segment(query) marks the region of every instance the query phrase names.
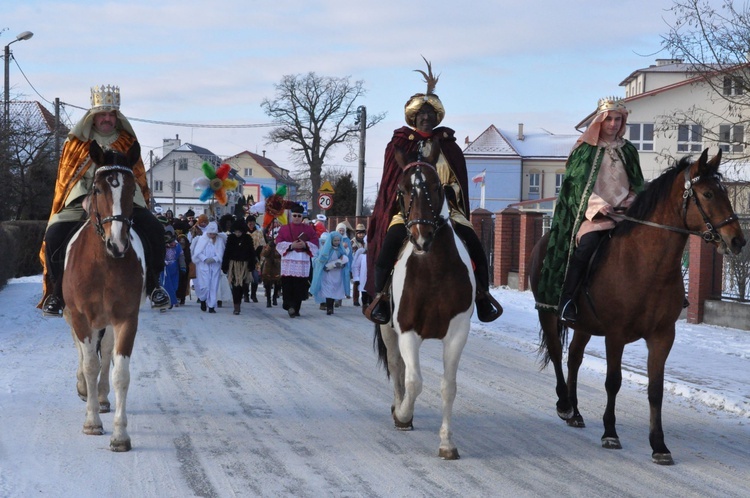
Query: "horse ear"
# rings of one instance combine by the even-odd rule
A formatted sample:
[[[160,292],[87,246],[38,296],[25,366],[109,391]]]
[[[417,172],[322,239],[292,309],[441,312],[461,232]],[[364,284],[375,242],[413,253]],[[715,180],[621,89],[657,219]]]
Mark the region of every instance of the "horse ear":
[[[104,163],[104,152],[96,141],[97,140],[91,140],[89,147],[89,155],[92,160],[95,164],[100,165]]]
[[[407,163],[405,153],[402,149],[398,148],[394,148],[394,157],[396,161],[396,162],[400,167],[402,170],[406,168]]]
[[[715,174],[718,170],[721,161],[722,153],[720,148],[716,156],[709,160],[708,159],[708,147],[703,152],[698,162],[698,176],[710,176]]]
[[[133,167],[137,163],[140,158],[141,153],[141,149],[138,141],[135,141],[131,146],[128,151],[126,157],[128,161],[129,167]]]

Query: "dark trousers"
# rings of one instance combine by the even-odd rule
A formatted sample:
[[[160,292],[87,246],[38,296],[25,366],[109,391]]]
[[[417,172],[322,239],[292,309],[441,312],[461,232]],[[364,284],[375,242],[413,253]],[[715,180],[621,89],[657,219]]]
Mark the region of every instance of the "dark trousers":
[[[132,219],[132,227],[136,232],[143,243],[147,266],[147,275],[146,284],[149,294],[158,284],[158,279],[165,266],[165,255],[166,249],[164,239],[164,227],[147,208],[134,207]],[[73,222],[59,222],[49,226],[45,234],[45,242],[47,266],[53,285],[53,292],[60,297],[64,267],[66,246],[69,239],[82,222],[75,221]]]
[[[299,311],[302,302],[308,298],[309,282],[306,277],[283,276],[281,278],[283,305],[282,306],[284,310],[288,310],[292,308]]]

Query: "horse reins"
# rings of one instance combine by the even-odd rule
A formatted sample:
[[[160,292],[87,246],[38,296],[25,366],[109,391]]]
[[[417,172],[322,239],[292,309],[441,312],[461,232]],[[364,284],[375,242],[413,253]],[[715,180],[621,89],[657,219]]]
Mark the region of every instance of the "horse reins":
[[[95,226],[96,233],[103,239],[105,235],[104,228],[105,224],[117,221],[124,223],[129,231],[132,224],[132,219],[128,218],[121,214],[117,215],[107,216],[102,219],[98,211],[97,194],[98,196],[98,188],[95,187],[92,192],[92,208],[96,219]],[[118,172],[130,174],[132,176],[133,174],[132,170],[124,166],[114,165],[109,166],[102,166],[95,171],[95,177],[102,173]]]
[[[701,216],[706,227],[706,231],[702,232],[657,223],[628,216],[624,214],[615,214],[621,219],[657,228],[660,228],[683,234],[700,236],[706,243],[721,241],[721,237],[717,230],[722,227],[739,219],[735,212],[717,225],[713,225],[702,207],[692,187],[701,180],[700,176],[691,179],[689,175],[689,168],[686,168],[684,174],[685,178],[682,207],[683,217],[683,222],[687,227],[687,212],[689,199],[692,198]],[[717,178],[714,174],[711,178]]]
[[[415,167],[414,178],[411,188],[411,194],[408,209],[404,209],[403,193],[399,190],[398,195],[398,199],[402,212],[406,221],[406,227],[408,230],[411,226],[421,224],[432,226],[436,233],[447,221],[440,213],[440,209],[435,209],[428,189],[423,189],[430,211],[432,215],[432,219],[420,218],[409,220],[414,200],[417,194],[417,189],[423,187],[425,180],[422,171],[422,165],[432,166],[422,161],[408,164],[404,171],[405,172]]]

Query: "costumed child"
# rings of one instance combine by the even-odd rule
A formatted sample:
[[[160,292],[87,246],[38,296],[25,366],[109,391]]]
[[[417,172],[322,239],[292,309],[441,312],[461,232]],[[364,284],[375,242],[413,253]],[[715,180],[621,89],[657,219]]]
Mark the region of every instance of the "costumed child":
[[[334,300],[345,298],[345,289],[348,285],[350,277],[350,261],[342,244],[342,237],[339,232],[335,231],[329,233],[324,246],[319,252],[314,262],[313,277],[310,291],[315,297],[316,302],[325,302],[327,315],[332,315],[334,311]]]
[[[181,247],[186,267],[188,271],[180,273],[179,281],[176,296],[180,305],[184,305],[186,297],[190,296],[190,280],[195,277],[195,269],[194,265],[191,266],[192,262],[189,240],[186,234],[180,234],[177,238],[178,243]],[[191,267],[193,272],[191,276]]]
[[[348,235],[350,230],[350,226],[348,226],[348,222],[340,222],[336,227],[336,231],[342,235],[341,246],[345,249],[345,253],[350,262],[350,269],[353,258],[353,251],[351,238]],[[345,284],[345,295],[347,299],[351,297],[351,282],[347,281]],[[336,300],[334,304],[335,307],[341,307],[342,301],[340,300]]]
[[[225,249],[225,234],[218,234],[218,226],[216,222],[210,222],[204,230],[202,235],[197,239],[192,256],[196,266],[197,283],[196,292],[201,305],[201,310],[205,312],[208,306],[209,313],[215,313],[221,273],[221,265]]]
[[[247,232],[247,227],[245,221],[241,219],[233,222],[228,236],[222,264],[222,270],[226,275],[231,291],[234,308],[233,315],[239,315],[244,290],[253,278],[253,271],[256,265],[256,255],[252,237]]]
[[[177,291],[181,275],[186,274],[187,268],[182,248],[175,239],[175,231],[173,227],[167,225],[164,236],[166,245],[165,258],[165,266],[162,272],[162,285],[171,299],[169,309],[180,305],[177,296]],[[161,309],[162,313],[167,310]]]

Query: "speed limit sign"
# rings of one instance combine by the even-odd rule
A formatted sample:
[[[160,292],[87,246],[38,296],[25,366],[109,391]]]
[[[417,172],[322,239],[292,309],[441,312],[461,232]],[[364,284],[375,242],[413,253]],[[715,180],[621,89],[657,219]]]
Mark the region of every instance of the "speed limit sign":
[[[320,194],[318,200],[318,205],[321,209],[326,210],[327,210],[331,207],[333,203],[333,199],[332,195],[328,194]]]

